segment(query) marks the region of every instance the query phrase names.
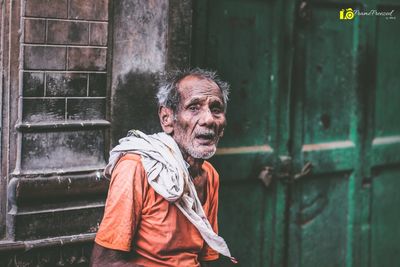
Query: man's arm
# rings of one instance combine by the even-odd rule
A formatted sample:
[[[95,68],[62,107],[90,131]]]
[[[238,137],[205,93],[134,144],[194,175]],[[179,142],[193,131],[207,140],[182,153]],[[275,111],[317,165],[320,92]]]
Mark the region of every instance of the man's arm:
[[[91,266],[96,267],[117,267],[138,266],[129,263],[132,254],[125,251],[130,251],[133,237],[138,226],[142,204],[142,195],[143,187],[142,183],[144,175],[144,170],[139,164],[140,157],[129,154],[122,157],[118,162],[113,172],[107,199],[103,218],[96,236],[91,258]]]
[[[137,265],[130,262],[129,261],[130,256],[128,252],[125,252],[111,249],[101,246],[96,243],[94,243],[90,264],[90,267],[139,267],[143,265]]]

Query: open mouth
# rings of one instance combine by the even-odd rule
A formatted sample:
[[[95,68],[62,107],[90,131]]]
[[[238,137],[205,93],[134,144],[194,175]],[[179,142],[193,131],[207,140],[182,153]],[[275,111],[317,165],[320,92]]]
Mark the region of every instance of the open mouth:
[[[205,133],[201,134],[198,134],[194,137],[197,139],[202,143],[209,143],[214,142],[215,138],[215,134],[211,133]]]

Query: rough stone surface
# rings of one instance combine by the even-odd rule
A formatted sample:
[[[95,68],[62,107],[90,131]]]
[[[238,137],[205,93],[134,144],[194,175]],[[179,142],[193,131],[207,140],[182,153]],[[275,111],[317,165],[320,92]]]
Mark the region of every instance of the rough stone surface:
[[[147,1],[135,0],[122,0],[114,2],[114,14],[113,25],[114,29],[113,44],[113,73],[118,74],[115,78],[120,74],[126,74],[132,71],[137,72],[149,72],[154,73],[165,70],[167,35],[168,9],[168,0],[151,0]],[[113,80],[113,88],[115,85],[116,79]],[[136,27],[132,25],[141,25]]]
[[[92,73],[90,74],[89,75],[89,96],[93,96],[97,97],[106,96],[107,76],[106,74],[102,74]]]
[[[85,98],[87,99],[67,99],[67,119],[76,120],[88,120],[105,119],[105,99],[91,99]]]
[[[87,45],[89,41],[89,24],[85,22],[67,21],[54,21],[50,20],[48,23],[48,32],[47,43],[52,44],[58,44]]]
[[[168,69],[182,68],[186,68],[190,66],[191,43],[192,12],[192,0],[169,0],[169,5],[168,38],[167,65]]]
[[[59,97],[66,96],[70,96],[79,97],[87,95],[87,74],[77,73],[48,73],[46,76],[46,96],[55,96]]]
[[[111,90],[111,106],[112,122],[111,137],[112,135],[111,145],[118,144],[118,139],[126,135],[127,131],[133,128],[141,130],[148,133],[152,133],[160,130],[159,122],[157,114],[157,105],[155,99],[156,80],[160,72],[165,71],[166,59],[168,13],[168,0],[151,0],[147,1],[133,0],[114,1],[113,28],[114,28],[113,39],[113,53]],[[131,25],[140,25],[140,27],[134,27]]]
[[[45,42],[46,30],[46,21],[41,19],[25,19],[24,24],[25,22],[24,35],[24,42],[27,43],[43,43]]]
[[[84,0],[86,1],[78,0],[70,0],[70,8],[69,17],[73,19],[99,20],[104,21],[108,20],[108,0]]]
[[[63,18],[67,18],[67,0],[26,0],[25,13],[26,16],[42,17]]]
[[[112,127],[113,145],[118,144],[118,140],[122,137],[126,136],[128,130],[133,129],[139,129],[147,133],[152,133],[161,131],[157,111],[157,104],[155,98],[156,81],[158,76],[157,74],[145,73],[129,73],[120,77],[118,80],[117,87],[118,89],[112,99]]]
[[[23,121],[33,123],[37,122],[52,121],[59,121],[65,119],[65,99],[23,99]]]
[[[23,96],[26,97],[40,97],[44,96],[44,73],[42,72],[24,72],[23,75]]]
[[[25,46],[24,51],[24,69],[43,70],[65,70],[65,59],[66,47],[58,47],[36,46]]]
[[[31,238],[35,238],[33,239],[77,234],[92,233],[96,232],[98,228],[97,222],[102,218],[103,207],[90,207],[81,208],[74,210],[67,210],[55,212],[51,211],[40,213],[23,214],[23,215],[16,216],[15,228],[16,240],[25,240]],[[67,266],[80,266],[76,264],[76,265],[64,264]],[[60,264],[50,265],[51,266],[60,266]],[[30,266],[28,265],[17,265],[20,266]]]
[[[76,167],[97,166],[105,164],[103,149],[104,147],[104,134],[103,130],[86,130],[84,131],[43,132],[35,133],[24,133],[23,137],[22,164],[24,169],[34,170],[47,169],[64,169]]]
[[[81,48],[70,47],[68,50],[68,70],[106,70],[106,54],[107,50],[102,48]]]
[[[108,29],[108,24],[106,23],[91,23],[90,26],[90,45],[94,45],[103,46],[107,45]]]
[[[94,170],[101,170],[105,165],[105,144],[109,138],[106,123],[96,124],[96,120],[105,118],[107,72],[106,68],[108,17],[108,0],[11,0],[2,2],[4,29],[4,51],[6,66],[4,73],[10,96],[5,103],[5,111],[12,111],[4,119],[4,128],[10,130],[10,134],[4,136],[3,141],[8,147],[9,154],[2,163],[3,177],[8,177],[11,171],[16,170],[15,175],[21,175],[21,180],[28,178],[45,180],[62,176],[73,179],[85,175],[89,172],[98,179]],[[0,216],[0,236],[8,242],[23,240],[29,241],[41,238],[77,235],[96,232],[103,210],[104,194],[97,193],[89,195],[83,188],[78,188],[75,195],[69,198],[57,195],[52,190],[53,199],[44,194],[37,199],[17,203],[18,208],[14,214],[7,214],[7,201],[2,201],[0,208],[4,216]],[[3,252],[0,256],[0,266],[88,266],[92,241],[83,242],[78,244],[52,244],[43,250],[29,247],[28,251],[18,249],[22,241],[8,247],[3,246]],[[2,184],[2,193],[7,193],[8,180]],[[90,97],[88,96],[89,74],[90,76]],[[81,124],[75,120],[89,120]],[[67,67],[78,70],[70,72]],[[18,111],[18,107],[22,108],[22,115]],[[15,128],[20,122],[23,126]],[[68,240],[76,241],[74,236]],[[65,190],[70,191],[69,185]],[[91,189],[93,184],[88,184]]]

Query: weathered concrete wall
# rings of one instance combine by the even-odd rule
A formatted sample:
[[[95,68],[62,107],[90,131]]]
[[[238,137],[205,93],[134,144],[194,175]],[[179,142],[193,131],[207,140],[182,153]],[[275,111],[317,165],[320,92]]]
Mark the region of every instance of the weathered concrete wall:
[[[112,127],[112,136],[114,145],[120,137],[125,136],[128,130],[133,128],[142,130],[147,132],[151,132],[159,130],[154,95],[157,75],[165,69],[167,44],[168,0],[151,0],[147,1],[135,0],[122,0],[114,2],[113,18],[113,61],[111,95],[112,103],[111,113]]]
[[[192,38],[191,40],[192,24],[192,4],[193,6],[192,0],[169,0],[169,9],[168,34],[167,57],[166,68],[169,69],[182,68],[186,68],[190,66],[191,56],[191,46]]]
[[[1,161],[0,199],[9,198],[9,203],[0,200],[0,266],[32,265],[57,266],[87,266],[92,241],[101,218],[108,183],[99,172],[105,166],[108,149],[130,129],[134,128],[149,132],[160,131],[155,98],[156,81],[160,73],[167,69],[189,66],[190,56],[191,0],[121,0],[117,1],[101,0],[5,0],[2,4],[1,66],[4,74],[2,98]],[[29,247],[29,254],[23,251]]]
[[[24,0],[22,6],[24,16],[22,22],[23,27],[21,45],[23,53],[21,70],[22,74],[22,101],[20,105],[22,111],[19,115],[22,151],[20,157],[21,166],[17,166],[17,173],[44,172],[50,172],[60,170],[67,171],[72,168],[89,169],[95,169],[104,165],[104,130],[98,129],[90,129],[85,126],[85,122],[101,121],[106,119],[106,91],[107,57],[108,13],[108,0],[92,0],[88,1],[68,0]],[[66,128],[79,121],[83,126],[73,130],[61,128]],[[27,124],[31,130],[28,134],[25,130]],[[39,125],[41,129],[34,131]]]
[[[122,0],[113,2],[114,8],[113,15],[113,73],[117,73],[124,76],[130,72],[148,72],[152,73],[164,70],[166,59],[166,50],[168,11],[168,0],[150,0],[146,1],[138,0]]]
[[[2,129],[1,158],[2,162],[1,175],[0,254],[0,266],[29,266],[47,264],[54,267],[60,258],[60,251],[50,264],[46,257],[55,252],[37,253],[31,257],[24,253],[10,253],[12,249],[23,250],[30,246],[34,247],[51,246],[79,241],[86,242],[92,240],[102,215],[104,200],[108,182],[95,172],[105,166],[105,155],[106,131],[110,124],[106,119],[108,28],[108,0],[25,0],[13,1],[9,0],[1,2],[1,68],[6,84],[1,87]],[[87,261],[87,251],[83,252],[82,245],[74,249],[71,257],[65,255],[65,260],[76,263],[80,254],[82,261]]]
[[[160,73],[167,69],[188,67],[190,59],[191,7],[192,1],[160,0],[143,1],[139,0],[123,0],[114,2],[113,15],[113,61],[111,95],[112,144],[116,144],[118,139],[126,135],[127,131],[134,128],[150,133],[161,131],[157,114],[157,105],[155,99],[156,81]]]

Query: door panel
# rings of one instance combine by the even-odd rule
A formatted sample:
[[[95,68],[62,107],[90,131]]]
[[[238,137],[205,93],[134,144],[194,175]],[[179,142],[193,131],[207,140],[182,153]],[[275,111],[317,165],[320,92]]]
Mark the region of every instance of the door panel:
[[[228,112],[228,129],[221,143],[222,147],[252,146],[263,145],[270,141],[268,116],[271,100],[267,97],[271,94],[268,80],[264,79],[270,75],[268,52],[271,48],[270,39],[271,37],[269,15],[271,11],[270,5],[264,1],[241,1],[221,0],[212,2],[212,8],[207,9],[208,23],[205,36],[206,40],[203,57],[198,52],[194,56],[194,62],[213,69],[218,69],[221,76],[229,81],[233,89],[230,98],[229,106],[235,107]],[[259,116],[250,116],[255,113]]]
[[[233,255],[239,259],[239,266],[273,266],[274,249],[279,250],[280,244],[278,240],[274,246],[274,235],[278,236],[282,234],[274,232],[274,222],[278,223],[279,217],[283,216],[284,204],[278,217],[275,213],[277,202],[282,203],[276,199],[277,183],[273,182],[268,190],[257,177],[264,166],[274,166],[277,128],[273,123],[277,115],[276,106],[277,97],[276,90],[271,84],[271,77],[277,77],[272,60],[272,51],[277,48],[273,41],[273,25],[272,20],[275,7],[273,2],[257,0],[224,0],[212,1],[200,0],[195,2],[194,16],[192,65],[217,70],[221,77],[231,83],[231,91],[227,117],[228,124],[223,138],[212,162],[220,174],[221,179],[219,209],[219,219],[220,233],[226,240]],[[218,266],[231,265],[222,258]]]
[[[321,4],[316,4],[310,8],[312,16],[298,32],[295,69],[294,92],[295,98],[292,104],[296,106],[294,117],[295,125],[295,142],[301,146],[301,158],[313,162],[313,173],[345,170],[351,168],[354,154],[354,143],[351,139],[351,132],[354,120],[354,112],[355,56],[351,54],[354,44],[354,24],[342,24],[338,19],[331,19],[337,17],[338,10],[336,6],[325,6]]]
[[[400,196],[399,192],[400,184],[400,121],[399,117],[400,95],[400,81],[399,77],[400,69],[400,52],[398,48],[399,38],[399,34],[400,22],[398,16],[396,20],[388,21],[384,18],[376,18],[376,86],[374,98],[374,119],[375,131],[372,142],[372,183],[371,198],[372,202],[371,209],[371,266],[377,267],[394,266],[400,266],[400,248],[398,241],[400,238],[400,215],[398,207],[400,206]],[[381,5],[376,9],[385,10],[400,10],[400,6],[388,6]]]
[[[350,21],[339,20],[339,11],[344,8],[385,11],[400,10],[398,3],[367,0],[364,5],[347,4],[342,1],[292,1],[196,0],[194,16],[192,65],[216,69],[232,86],[231,102],[228,109],[228,124],[224,138],[213,162],[221,174],[220,231],[243,266],[327,266],[400,266],[398,245],[400,217],[396,209],[400,204],[397,192],[400,174],[400,125],[398,117],[400,110],[400,53],[398,47],[400,20],[374,16],[356,16]],[[274,182],[265,189],[256,178],[264,165],[274,167]],[[306,175],[301,169],[308,163],[312,163],[312,172]],[[288,168],[282,168],[284,159]]]
[[[353,63],[354,58],[352,54],[353,38],[354,32],[352,24],[344,25],[337,17],[338,9],[335,7],[321,5],[317,5],[310,7],[312,16],[305,27],[304,32],[300,32],[300,38],[304,38],[305,46],[304,62],[303,62],[305,82],[304,95],[304,125],[303,132],[305,144],[313,144],[348,140],[350,131],[350,123],[354,98],[352,96],[352,86],[351,82],[354,80]],[[299,86],[295,82],[293,90],[300,90]]]
[[[307,178],[297,184],[294,198],[298,203],[295,213],[292,213],[290,242],[289,247],[291,246],[289,266],[344,266],[346,255],[346,231],[348,207],[347,199],[348,183],[348,174],[332,174],[330,175],[317,175]]]
[[[256,180],[249,181],[225,182],[223,176],[221,176],[220,196],[219,207],[219,221],[220,233],[227,241],[233,255],[239,259],[239,266],[264,266],[261,261],[261,254],[263,243],[263,233],[265,229],[264,211],[262,208],[265,202],[265,191]],[[244,203],[248,203],[247,207]],[[231,267],[231,264],[226,265]]]
[[[400,253],[400,247],[398,243],[400,235],[400,223],[399,214],[400,196],[399,192],[400,184],[400,165],[391,168],[387,167],[380,170],[375,170],[372,191],[372,216],[371,220],[372,232],[372,245],[371,249],[372,253],[372,266],[377,267],[381,267],[400,266],[400,261],[398,256]]]
[[[377,19],[376,42],[376,88],[374,106],[375,106],[374,115],[375,133],[372,145],[373,157],[372,155],[373,166],[384,164],[400,164],[400,158],[400,126],[399,114],[400,88],[399,70],[400,68],[400,52],[398,48],[398,36],[392,33],[399,32],[400,26],[400,19],[394,20],[389,23],[383,18]],[[396,7],[400,10],[400,5]]]
[[[292,104],[294,108],[292,112],[293,132],[293,160],[295,172],[299,172],[308,161],[312,164],[312,174],[295,181],[291,187],[291,196],[289,238],[289,266],[322,266],[329,267],[346,265],[351,249],[348,244],[352,236],[352,215],[352,197],[354,189],[354,182],[357,178],[354,168],[357,145],[354,133],[357,126],[355,95],[356,75],[356,41],[357,29],[355,23],[344,23],[338,19],[339,6],[332,3],[312,2],[303,7],[304,16],[299,17],[295,34],[295,48]]]

